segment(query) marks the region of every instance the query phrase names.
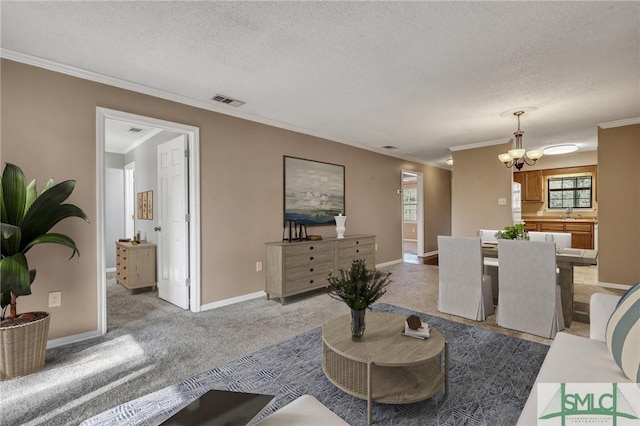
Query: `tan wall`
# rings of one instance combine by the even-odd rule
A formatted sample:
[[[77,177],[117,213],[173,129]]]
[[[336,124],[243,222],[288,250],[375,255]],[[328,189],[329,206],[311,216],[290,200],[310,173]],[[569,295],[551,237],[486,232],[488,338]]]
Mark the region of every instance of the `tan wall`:
[[[523,170],[538,170],[560,168],[570,167],[585,166],[597,164],[598,158],[598,153],[596,149],[592,151],[576,152],[562,155],[544,156],[537,161],[533,166],[524,166]]]
[[[476,236],[478,229],[501,229],[513,223],[511,206],[512,190],[512,171],[499,161],[497,156],[509,149],[510,144],[504,144],[453,152],[452,203],[452,236]],[[507,205],[498,205],[498,198],[506,198]]]
[[[36,247],[30,257],[30,264],[38,269],[38,276],[32,288],[33,296],[19,298],[19,311],[48,310],[52,312],[50,339],[96,330],[97,294],[96,229],[96,107],[104,107],[199,127],[201,159],[202,304],[264,290],[264,272],[255,273],[255,261],[264,261],[264,242],[282,238],[283,155],[346,165],[346,233],[371,233],[377,235],[376,263],[401,259],[401,199],[397,192],[400,187],[402,168],[424,173],[425,215],[425,249],[436,250],[436,235],[449,233],[450,202],[450,171],[402,160],[321,139],[148,96],[2,59],[1,160],[18,164],[29,178],[37,178],[42,184],[50,175],[57,181],[72,178],[78,182],[70,201],[84,209],[93,222],[88,224],[75,219],[66,221],[58,228],[76,240],[82,254],[80,260],[67,261],[68,253],[61,248]],[[49,291],[62,291],[62,307],[47,309]],[[335,227],[313,228],[313,233],[335,236]],[[106,249],[111,250],[114,245],[108,242]]]
[[[406,240],[417,240],[417,223],[415,222],[404,222],[403,225],[403,238]]]
[[[640,282],[640,166],[640,124],[606,129],[598,129],[598,157],[599,227],[599,282],[630,285]]]

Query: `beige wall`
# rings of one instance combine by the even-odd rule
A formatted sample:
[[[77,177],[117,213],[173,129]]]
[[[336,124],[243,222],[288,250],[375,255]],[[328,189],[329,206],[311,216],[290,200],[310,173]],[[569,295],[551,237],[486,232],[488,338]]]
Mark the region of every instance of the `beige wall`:
[[[592,151],[576,152],[567,154],[548,156],[546,155],[541,158],[532,166],[524,166],[523,170],[538,170],[560,168],[570,167],[585,166],[597,164],[598,158],[598,153],[596,149]]]
[[[605,129],[598,129],[598,158],[599,226],[599,282],[630,285],[640,282],[640,166],[640,123],[636,125]]]
[[[504,144],[453,152],[454,163],[452,181],[452,236],[476,236],[478,229],[501,229],[513,223],[511,206],[512,188],[512,171],[498,160],[498,155],[509,150],[510,144]],[[506,198],[506,205],[498,205],[498,198]]]
[[[38,269],[38,276],[32,288],[34,295],[19,298],[19,311],[48,310],[52,313],[50,339],[96,330],[97,295],[96,160],[96,107],[104,107],[199,127],[201,159],[202,304],[264,290],[264,272],[255,273],[255,261],[264,261],[264,242],[282,239],[283,155],[346,165],[346,195],[347,233],[369,233],[377,235],[378,250],[375,261],[382,263],[401,259],[401,199],[397,192],[400,187],[402,168],[424,173],[425,219],[425,250],[436,250],[436,235],[450,233],[450,171],[402,160],[321,139],[148,96],[2,59],[1,161],[17,163],[29,178],[37,178],[41,184],[50,176],[57,181],[73,178],[78,182],[70,201],[82,207],[92,220],[91,225],[75,219],[66,221],[58,228],[76,240],[82,255],[79,261],[67,261],[69,253],[60,248],[35,247],[29,263]],[[49,291],[62,291],[62,307],[47,309]],[[312,228],[314,234],[335,235],[335,227]],[[107,251],[114,245],[107,242]]]

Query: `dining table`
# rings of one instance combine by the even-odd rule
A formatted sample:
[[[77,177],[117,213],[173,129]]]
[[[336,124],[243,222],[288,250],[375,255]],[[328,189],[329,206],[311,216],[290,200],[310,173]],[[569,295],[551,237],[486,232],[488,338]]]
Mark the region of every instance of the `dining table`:
[[[556,263],[559,271],[558,282],[561,292],[561,302],[565,327],[569,327],[573,321],[574,305],[574,266],[588,266],[596,263],[598,254],[598,250],[589,249],[567,248],[561,248],[556,251]],[[498,258],[498,245],[493,243],[482,243],[482,250],[483,256],[487,257]]]

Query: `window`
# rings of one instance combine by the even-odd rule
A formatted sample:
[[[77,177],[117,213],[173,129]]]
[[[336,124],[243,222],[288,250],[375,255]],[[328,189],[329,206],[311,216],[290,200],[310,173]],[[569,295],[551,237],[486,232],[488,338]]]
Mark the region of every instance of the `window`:
[[[403,221],[417,221],[417,188],[405,188],[403,191]]]
[[[548,178],[548,206],[550,209],[575,208],[592,208],[592,176],[577,176],[575,177]]]

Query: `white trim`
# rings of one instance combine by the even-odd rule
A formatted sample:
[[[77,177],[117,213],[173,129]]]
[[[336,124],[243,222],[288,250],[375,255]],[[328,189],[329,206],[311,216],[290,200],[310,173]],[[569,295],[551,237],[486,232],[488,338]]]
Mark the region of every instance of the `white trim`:
[[[96,107],[96,153],[97,162],[96,166],[97,180],[97,206],[98,282],[98,331],[102,334],[107,332],[105,263],[104,232],[105,213],[104,208],[104,179],[105,167],[104,163],[105,129],[105,119],[113,119],[126,121],[186,134],[189,140],[189,149],[191,154],[189,158],[189,210],[191,221],[189,229],[190,250],[189,265],[189,273],[191,281],[190,292],[190,311],[199,313],[201,309],[201,286],[200,265],[201,261],[200,242],[200,189],[199,178],[200,174],[199,165],[199,128],[192,126],[119,111],[101,107]]]
[[[438,255],[438,251],[436,249],[435,251],[427,252],[428,253],[424,253],[419,257],[425,257],[436,256]]]
[[[144,85],[104,75],[90,71],[7,49],[0,48],[0,57],[44,69],[111,86],[164,99],[183,104],[263,124],[344,144],[383,155],[417,163],[431,166],[446,170],[451,169],[436,162],[418,159],[398,154],[394,154],[382,148],[375,148],[324,134],[303,129],[275,120],[261,117],[228,107],[216,105],[213,101],[204,101],[168,92]]]
[[[382,268],[387,267],[398,264],[403,263],[403,259],[397,259],[399,260],[395,260],[378,264],[376,264],[376,268]]]
[[[114,266],[113,268],[106,268],[105,271],[107,273],[117,272],[117,270]]]
[[[626,126],[631,125],[640,124],[640,117],[634,117],[632,118],[624,119],[613,121],[601,123],[597,124],[600,128],[605,129]]]
[[[225,306],[259,298],[264,297],[266,298],[266,291],[259,291],[257,292],[251,293],[244,295],[222,300],[204,305],[201,306],[201,311],[205,311],[214,309]]]
[[[415,239],[403,239],[404,242],[416,242],[419,240]]]
[[[619,284],[613,283],[601,282],[599,281],[597,285],[598,287],[616,289],[627,290],[633,286],[630,285]]]
[[[93,331],[87,332],[49,340],[47,342],[46,349],[49,349],[70,344],[79,342],[91,339],[98,337],[105,333],[100,333],[95,330]]]

